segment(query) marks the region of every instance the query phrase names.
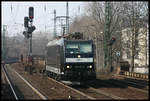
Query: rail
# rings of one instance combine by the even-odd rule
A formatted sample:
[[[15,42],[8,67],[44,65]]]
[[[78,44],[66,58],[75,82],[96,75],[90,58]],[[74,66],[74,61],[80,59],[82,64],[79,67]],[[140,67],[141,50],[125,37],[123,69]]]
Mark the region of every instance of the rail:
[[[27,81],[18,73],[14,70],[13,70],[20,79],[24,81],[23,82],[29,86],[41,99],[46,100],[48,99],[43,95],[35,88]],[[3,68],[4,73],[9,84],[12,90],[16,100],[18,100],[18,98],[14,89],[10,81],[9,80],[7,75],[5,74],[7,74],[5,69]]]
[[[14,70],[17,75],[30,87],[36,94],[40,96],[40,98],[44,99],[44,100],[48,99],[43,95],[35,88],[27,81],[19,74]]]
[[[16,100],[18,100],[18,98],[13,87],[11,83],[5,70],[3,66],[2,69],[6,78],[7,81],[11,89]]]

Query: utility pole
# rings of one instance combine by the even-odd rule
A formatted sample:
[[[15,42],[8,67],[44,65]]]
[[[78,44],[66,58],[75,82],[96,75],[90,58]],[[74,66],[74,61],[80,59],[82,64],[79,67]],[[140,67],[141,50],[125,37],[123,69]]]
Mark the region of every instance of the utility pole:
[[[134,12],[133,1],[132,3],[132,57],[131,70],[133,73],[134,69],[134,63],[135,49],[135,25]]]
[[[65,25],[64,27],[63,20],[65,19],[60,19],[61,23],[61,32],[63,35],[64,37],[64,31]]]
[[[2,43],[2,60],[5,60],[6,57],[4,56],[6,55],[5,48],[5,36],[7,28],[7,25],[3,25],[3,30]]]
[[[69,32],[69,13],[68,6],[68,2],[67,0],[66,7],[66,34],[70,33]]]
[[[60,19],[61,23],[60,27],[61,25],[61,33],[63,33],[63,19]]]
[[[110,16],[111,18],[110,13],[110,2],[107,2],[106,0],[105,5],[105,21],[104,34],[104,67],[108,67],[109,64],[111,60],[110,57],[111,47],[110,50],[108,46],[107,43],[110,39]]]
[[[53,36],[54,34],[53,38],[56,38],[56,10],[54,10],[54,33]]]
[[[147,69],[148,65],[148,55],[149,57],[148,52],[149,48],[148,50],[149,46],[149,43],[148,45],[149,40],[148,33],[149,33],[148,24],[147,25],[146,31],[148,32],[146,32],[145,41],[145,59],[146,57],[145,62],[145,66]]]
[[[112,5],[112,4],[109,3],[108,8],[108,12],[109,24],[109,41],[112,36],[110,33],[110,26],[112,14],[112,7],[111,9]],[[110,61],[109,59],[110,63],[110,67],[113,68],[112,65],[112,44],[110,47],[109,55],[110,54],[109,56],[111,57],[109,57]]]

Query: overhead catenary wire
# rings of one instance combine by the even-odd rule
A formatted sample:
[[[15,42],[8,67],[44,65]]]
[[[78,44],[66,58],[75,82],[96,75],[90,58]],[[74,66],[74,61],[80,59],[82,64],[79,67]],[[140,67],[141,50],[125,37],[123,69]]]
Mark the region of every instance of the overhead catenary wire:
[[[46,13],[46,3],[44,6],[44,10]]]
[[[10,9],[11,7],[11,13],[12,21],[15,25],[17,15],[19,11],[19,3],[17,3],[16,11],[13,10],[15,10],[11,2]],[[14,13],[15,12],[17,13]]]
[[[9,31],[12,31],[14,28],[17,29],[15,28],[17,24],[18,26],[21,25],[23,25],[16,22],[16,18],[18,14],[20,9],[18,8],[20,7],[18,2],[16,5],[17,5],[16,10],[13,5],[14,3],[11,2],[10,7],[11,16],[12,20],[12,25],[9,26]],[[14,12],[15,12],[15,13],[14,14]],[[14,26],[15,24],[15,27]]]
[[[12,2],[11,5],[11,14],[12,12],[12,8],[13,10],[12,6]]]
[[[17,17],[20,17],[21,19],[23,18],[19,16],[21,15],[19,14],[22,9],[22,7],[26,7],[28,5],[26,5],[21,2],[10,2],[9,4],[10,8],[9,8],[11,16],[9,17],[12,19],[10,19],[12,23],[16,24],[16,23],[21,21],[22,20],[18,21],[18,19]],[[48,26],[47,28],[47,22],[48,22],[50,21],[47,21],[51,19],[46,19],[46,20],[45,22],[45,16],[43,19],[43,14],[46,16],[46,18],[47,18],[51,17],[49,16],[50,14],[51,13],[47,11],[49,11],[49,6],[50,8],[49,4],[51,3],[42,3],[42,9],[43,13],[42,16],[41,14],[41,18],[39,19],[44,20],[43,22],[45,26],[44,29],[45,30],[47,30]],[[79,11],[80,11],[81,12],[81,5],[83,4],[79,4],[80,5],[80,9],[79,7],[80,10],[79,10],[78,10],[78,6],[77,8],[78,4],[75,4],[77,6],[73,8],[72,10],[74,10],[78,12]],[[12,26],[8,27],[12,30],[14,30],[14,27]],[[71,12],[71,8],[70,10],[69,8],[69,12]],[[59,22],[55,23],[58,24],[58,23]],[[10,29],[9,32],[11,32]],[[69,21],[70,23],[70,18]],[[71,5],[71,2],[70,3]]]

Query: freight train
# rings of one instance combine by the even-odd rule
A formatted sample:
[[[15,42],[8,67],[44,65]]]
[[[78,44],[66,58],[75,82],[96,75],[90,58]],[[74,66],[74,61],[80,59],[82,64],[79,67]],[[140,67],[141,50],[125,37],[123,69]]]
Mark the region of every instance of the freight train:
[[[97,78],[96,77],[96,72],[94,64],[94,51],[93,42],[94,41],[90,40],[77,39],[78,37],[74,39],[73,38],[69,39],[62,37],[61,38],[50,41],[47,45],[45,51],[45,71],[47,75],[58,80],[65,81],[71,81],[71,82],[75,81],[79,82],[88,80]]]

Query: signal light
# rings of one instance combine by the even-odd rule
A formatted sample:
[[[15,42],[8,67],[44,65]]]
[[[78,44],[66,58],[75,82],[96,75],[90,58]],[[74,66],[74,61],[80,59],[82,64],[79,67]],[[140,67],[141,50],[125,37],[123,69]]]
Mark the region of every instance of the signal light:
[[[112,37],[108,44],[106,45],[111,45],[109,46],[113,45],[116,40],[116,38]]]
[[[28,23],[29,19],[28,17],[24,17],[24,27],[28,27]]]
[[[34,8],[33,7],[29,7],[29,18],[32,20],[34,17]]]
[[[113,36],[111,40],[115,41],[116,40]]]

